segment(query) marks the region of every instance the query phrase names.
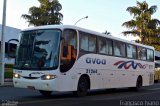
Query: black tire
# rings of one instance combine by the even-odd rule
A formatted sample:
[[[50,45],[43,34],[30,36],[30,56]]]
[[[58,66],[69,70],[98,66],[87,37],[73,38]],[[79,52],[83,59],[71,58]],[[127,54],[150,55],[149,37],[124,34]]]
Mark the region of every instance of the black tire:
[[[40,90],[38,91],[44,96],[51,96],[52,91],[48,91]]]
[[[89,84],[86,78],[84,77],[80,77],[77,88],[77,91],[75,91],[72,93],[76,96],[81,97],[86,96],[89,88]]]
[[[158,80],[154,80],[154,83],[158,83]]]
[[[136,87],[132,87],[131,90],[136,91],[142,90],[141,89],[143,84],[142,79],[142,77],[138,77],[136,84]]]
[[[141,89],[143,84],[142,79],[141,77],[138,77],[136,85],[136,89],[137,91]]]

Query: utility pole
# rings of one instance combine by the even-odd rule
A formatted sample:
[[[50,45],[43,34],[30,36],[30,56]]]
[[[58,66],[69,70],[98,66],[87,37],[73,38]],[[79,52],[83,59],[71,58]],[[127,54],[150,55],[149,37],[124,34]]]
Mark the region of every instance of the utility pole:
[[[0,58],[1,56],[0,61],[0,84],[3,85],[4,85],[4,71],[5,57],[5,42],[4,37],[6,22],[6,6],[7,0],[4,0],[3,7],[3,14],[2,18],[3,16],[2,21],[2,25],[1,38],[1,54]]]

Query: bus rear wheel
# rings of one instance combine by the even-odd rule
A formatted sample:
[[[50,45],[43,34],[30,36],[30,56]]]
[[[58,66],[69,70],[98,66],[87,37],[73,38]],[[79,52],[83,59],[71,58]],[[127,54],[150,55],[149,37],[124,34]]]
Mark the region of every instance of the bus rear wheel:
[[[134,91],[138,91],[142,88],[143,82],[142,77],[138,76],[140,77],[137,78],[136,87],[131,87],[130,90]]]
[[[158,80],[154,80],[154,83],[158,83]]]
[[[138,77],[136,85],[135,90],[138,91],[142,88],[142,78],[140,77]]]
[[[51,96],[52,91],[48,91],[40,90],[38,91],[44,96]]]
[[[87,77],[82,77],[84,76],[80,77],[78,84],[77,91],[74,91],[73,93],[75,96],[82,97],[87,95],[88,89],[89,84],[86,78]]]

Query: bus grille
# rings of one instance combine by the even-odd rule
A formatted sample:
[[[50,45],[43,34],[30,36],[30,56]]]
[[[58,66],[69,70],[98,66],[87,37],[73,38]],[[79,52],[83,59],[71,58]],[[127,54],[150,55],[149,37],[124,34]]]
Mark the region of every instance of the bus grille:
[[[22,78],[29,79],[38,79],[40,77],[24,77]]]

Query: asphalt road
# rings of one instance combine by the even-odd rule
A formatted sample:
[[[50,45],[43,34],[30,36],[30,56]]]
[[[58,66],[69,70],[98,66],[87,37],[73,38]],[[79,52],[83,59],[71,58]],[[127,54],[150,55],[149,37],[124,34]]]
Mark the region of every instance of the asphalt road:
[[[87,96],[85,97],[75,97],[71,92],[57,93],[53,93],[51,97],[45,97],[41,95],[38,91],[34,90],[25,89],[10,87],[0,87],[0,105],[5,106],[160,106],[160,82],[149,87],[145,87],[140,91],[138,92],[130,91],[127,89],[126,88],[113,90],[97,90],[89,92]]]

